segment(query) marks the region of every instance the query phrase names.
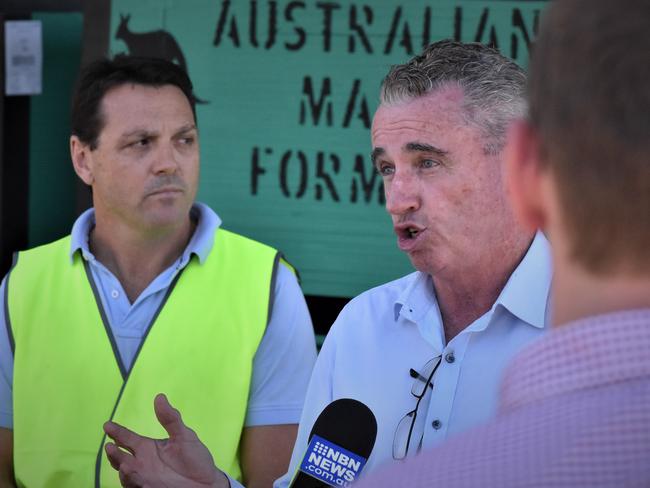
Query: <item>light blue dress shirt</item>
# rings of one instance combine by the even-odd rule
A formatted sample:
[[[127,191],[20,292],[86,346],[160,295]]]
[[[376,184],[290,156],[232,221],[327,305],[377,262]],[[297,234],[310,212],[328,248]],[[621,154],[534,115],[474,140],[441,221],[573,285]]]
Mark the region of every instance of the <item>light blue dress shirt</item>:
[[[312,323],[303,295],[295,276],[286,266],[280,265],[277,272],[273,298],[272,314],[255,356],[245,425],[249,426],[297,423],[301,413],[305,393],[316,355]],[[88,262],[101,297],[102,303],[122,360],[128,371],[146,328],[174,278],[195,255],[201,264],[212,250],[215,230],[222,224],[220,218],[206,205],[197,202],[192,209],[193,216],[198,219],[197,227],[185,250],[175,263],[155,278],[134,302],[130,303],[119,281],[103,264],[96,260],[89,249],[88,236],[94,225],[94,209],[89,209],[75,221],[71,234],[70,258],[76,252],[81,252],[84,259]],[[0,287],[0,400],[0,427],[13,428],[12,392],[13,376],[13,356],[8,338],[4,307],[6,276]]]
[[[414,434],[415,439],[423,438],[422,447],[427,448],[440,444],[443,440],[489,419],[495,413],[501,376],[504,368],[514,354],[541,335],[546,325],[548,295],[551,277],[550,248],[542,234],[538,233],[524,258],[513,273],[492,308],[447,343],[431,278],[424,273],[416,272],[397,280],[370,290],[352,300],[342,311],[327,336],[313,372],[288,473],[274,484],[276,488],[286,487],[299,466],[307,446],[308,437],[315,420],[326,405],[338,398],[354,398],[366,404],[375,415],[378,425],[377,440],[362,474],[370,472],[378,466],[392,460],[392,449],[397,425],[406,413],[414,409],[417,400],[410,392],[415,380],[409,374],[410,367],[420,372],[424,364],[440,354],[443,358],[434,376],[434,387],[424,397],[419,409]]]

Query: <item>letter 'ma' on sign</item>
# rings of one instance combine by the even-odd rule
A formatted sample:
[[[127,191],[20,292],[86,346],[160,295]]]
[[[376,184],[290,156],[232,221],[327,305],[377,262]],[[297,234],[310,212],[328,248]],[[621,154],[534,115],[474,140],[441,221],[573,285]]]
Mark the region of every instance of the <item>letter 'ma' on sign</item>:
[[[332,127],[334,120],[334,109],[332,101],[332,80],[328,77],[324,77],[319,85],[311,76],[303,76],[302,95],[299,111],[299,125],[306,125],[309,112],[313,126],[318,126],[323,118],[327,127]],[[340,107],[337,113],[344,112],[340,127],[347,128],[351,127],[353,121],[360,121],[363,128],[369,129],[371,124],[370,111],[366,96],[362,92],[361,79],[352,79],[352,85],[347,97],[347,102],[344,108]]]

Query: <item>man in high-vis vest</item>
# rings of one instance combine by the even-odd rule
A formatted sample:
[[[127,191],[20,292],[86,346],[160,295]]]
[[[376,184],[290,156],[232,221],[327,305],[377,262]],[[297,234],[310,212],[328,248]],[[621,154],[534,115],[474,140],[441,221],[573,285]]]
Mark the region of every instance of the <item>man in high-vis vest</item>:
[[[113,487],[121,484],[105,453],[103,424],[110,419],[153,437],[167,436],[151,406],[151,399],[161,391],[179,406],[220,467],[232,477],[253,486],[267,486],[286,470],[316,352],[310,317],[294,272],[274,249],[223,229],[219,217],[206,205],[195,202],[199,173],[199,142],[191,81],[182,69],[167,61],[128,57],[93,62],[82,72],[73,103],[70,149],[75,173],[92,188],[93,206],[78,218],[67,238],[18,254],[0,289],[0,485],[35,487]]]

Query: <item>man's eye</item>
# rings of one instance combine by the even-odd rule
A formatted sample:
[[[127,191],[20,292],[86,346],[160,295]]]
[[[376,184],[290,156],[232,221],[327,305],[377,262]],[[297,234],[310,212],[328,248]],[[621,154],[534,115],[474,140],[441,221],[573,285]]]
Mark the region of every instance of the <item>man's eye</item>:
[[[184,137],[179,139],[179,142],[184,145],[190,145],[194,143],[195,142],[195,138],[193,137]]]
[[[390,165],[383,164],[378,166],[378,171],[381,176],[388,176],[393,174],[394,172],[394,168]]]
[[[146,147],[150,144],[151,140],[148,138],[142,138],[132,143],[131,146],[136,147]]]
[[[423,159],[421,163],[421,167],[426,169],[430,168],[434,168],[440,166],[440,164],[438,161],[430,159]]]

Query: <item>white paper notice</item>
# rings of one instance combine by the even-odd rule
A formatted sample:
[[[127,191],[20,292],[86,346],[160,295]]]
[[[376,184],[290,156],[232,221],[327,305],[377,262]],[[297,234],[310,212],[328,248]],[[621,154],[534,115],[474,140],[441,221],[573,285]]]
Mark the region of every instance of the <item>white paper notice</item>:
[[[33,95],[42,93],[42,30],[41,21],[5,21],[5,71],[6,75],[5,90],[5,95]]]

